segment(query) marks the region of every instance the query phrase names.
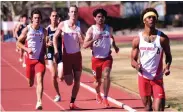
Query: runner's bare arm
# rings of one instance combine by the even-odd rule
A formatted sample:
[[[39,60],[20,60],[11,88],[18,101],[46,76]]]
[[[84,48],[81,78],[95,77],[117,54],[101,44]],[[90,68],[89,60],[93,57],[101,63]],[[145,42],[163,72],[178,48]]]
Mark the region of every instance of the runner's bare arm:
[[[58,53],[57,44],[58,46],[58,38],[60,34],[61,36],[63,25],[64,25],[62,21],[58,26],[58,27],[53,37],[53,42],[54,50],[55,54]]]
[[[18,40],[18,31],[20,28],[21,24],[18,24],[15,29],[14,34],[14,35]]]
[[[170,42],[168,36],[164,34],[163,33],[160,40],[161,44],[161,45],[165,53],[165,57],[166,55],[165,60],[166,65],[165,69],[169,70],[170,68],[170,66],[172,62],[172,58],[170,46]],[[170,74],[165,74],[168,75]]]
[[[141,67],[138,62],[138,61],[139,47],[138,49],[139,45],[139,38],[137,37],[133,39],[132,44],[131,58],[131,66],[137,70],[138,71],[140,71],[141,68],[139,67]]]
[[[82,44],[84,43],[84,37],[85,37],[83,33],[81,32],[80,31],[78,35],[79,39],[79,43]]]
[[[83,48],[86,48],[91,47],[92,43],[96,40],[92,39],[93,38],[92,35],[92,30],[93,30],[91,26],[86,33],[86,36],[84,40]]]
[[[18,38],[18,40],[16,44],[17,44],[17,46],[28,52],[28,48],[26,47],[22,44],[23,42],[24,41],[25,41],[27,37],[28,27],[27,27],[23,29],[21,34]]]
[[[43,44],[44,52],[45,54],[47,50],[46,49],[46,42],[47,38],[46,40],[47,36],[47,32],[48,33],[46,29],[44,27],[44,38],[43,42],[44,40]]]
[[[13,37],[17,38],[17,36],[15,32],[16,29],[18,24],[15,24],[15,25],[13,29]]]
[[[49,47],[50,46],[49,42],[49,38],[47,34],[46,37],[46,47]],[[46,27],[47,33],[48,35],[48,27]]]
[[[119,48],[117,46],[115,42],[115,40],[113,36],[113,29],[114,28],[110,27],[110,36],[112,40],[112,45],[115,50],[116,54],[117,53],[119,52]]]

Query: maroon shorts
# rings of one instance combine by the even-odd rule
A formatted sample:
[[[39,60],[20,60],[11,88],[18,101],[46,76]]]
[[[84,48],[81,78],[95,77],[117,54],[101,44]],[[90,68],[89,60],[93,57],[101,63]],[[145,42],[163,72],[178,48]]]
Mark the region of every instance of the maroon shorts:
[[[112,67],[113,59],[111,55],[109,57],[105,58],[98,58],[92,57],[92,71],[94,76],[98,79],[100,79],[102,76],[102,72],[104,69],[104,68],[108,67],[112,69]]]
[[[67,75],[72,74],[72,71],[82,71],[82,59],[81,52],[76,52],[78,53],[71,54],[63,53],[63,71],[64,75]]]
[[[35,59],[33,60],[27,58],[26,61],[26,74],[27,78],[30,78],[36,76],[34,75],[40,72],[42,73],[45,72],[45,65],[44,61],[36,60]]]
[[[139,92],[141,97],[148,96],[153,96],[155,98],[165,98],[165,94],[163,84],[163,79],[155,80],[149,80],[145,78],[141,77],[143,76],[138,76],[138,80]]]

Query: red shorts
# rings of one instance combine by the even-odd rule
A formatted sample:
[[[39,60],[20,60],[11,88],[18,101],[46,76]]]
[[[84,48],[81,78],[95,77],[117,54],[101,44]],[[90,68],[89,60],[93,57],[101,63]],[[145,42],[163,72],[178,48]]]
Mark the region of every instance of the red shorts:
[[[63,71],[64,75],[67,75],[72,74],[72,71],[82,71],[82,59],[81,52],[76,52],[78,53],[71,54],[63,53]]]
[[[29,78],[33,77],[34,79],[35,74],[39,73],[40,71],[41,73],[45,72],[45,65],[44,61],[35,60],[27,59],[26,62],[26,74],[27,78]]]
[[[111,55],[109,57],[105,58],[101,59],[103,58],[98,58],[92,57],[92,71],[94,76],[98,79],[100,79],[102,76],[102,72],[104,69],[104,68],[108,67],[112,69],[112,67],[113,59]]]
[[[150,80],[146,79],[141,76],[138,76],[138,80],[139,92],[141,97],[148,96],[153,96],[155,98],[165,98],[165,93],[163,85],[163,79],[155,80]]]

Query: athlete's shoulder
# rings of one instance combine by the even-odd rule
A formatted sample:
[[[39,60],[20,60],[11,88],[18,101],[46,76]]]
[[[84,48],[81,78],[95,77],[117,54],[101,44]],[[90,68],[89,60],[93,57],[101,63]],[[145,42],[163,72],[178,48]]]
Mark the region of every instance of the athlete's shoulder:
[[[46,28],[47,31],[50,27],[50,26],[49,24]]]
[[[64,26],[64,24],[66,21],[67,20],[60,22],[58,26],[58,29],[62,29]]]
[[[22,34],[27,34],[29,29],[27,25],[22,31]]]
[[[134,47],[138,47],[139,46],[140,38],[137,36],[133,38],[132,43],[133,48]]]
[[[166,39],[168,39],[168,36],[163,32],[159,30],[158,30],[160,33],[160,37]]]
[[[28,25],[22,30],[28,31],[29,27],[29,25]]]
[[[93,25],[88,28],[87,33],[92,33],[94,28],[94,25]]]
[[[169,42],[169,39],[167,35],[163,32],[161,32],[160,37],[160,41],[161,45],[166,44],[170,43]]]

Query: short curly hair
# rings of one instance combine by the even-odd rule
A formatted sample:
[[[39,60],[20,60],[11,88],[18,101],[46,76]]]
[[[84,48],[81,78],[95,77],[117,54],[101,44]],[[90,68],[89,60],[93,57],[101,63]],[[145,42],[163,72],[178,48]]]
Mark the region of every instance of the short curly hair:
[[[157,9],[151,8],[147,8],[142,12],[141,17],[141,21],[143,21],[143,19],[144,15],[148,12],[153,12],[157,15],[157,19],[159,15],[158,14],[156,10]]]
[[[93,17],[97,17],[95,16],[100,13],[105,17],[107,17],[107,11],[101,8],[97,8],[99,9],[95,9],[93,12]]]
[[[31,19],[32,19],[34,14],[39,14],[41,19],[42,19],[42,14],[41,13],[38,9],[34,9],[31,13]]]

